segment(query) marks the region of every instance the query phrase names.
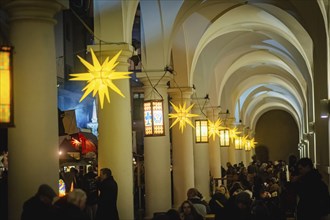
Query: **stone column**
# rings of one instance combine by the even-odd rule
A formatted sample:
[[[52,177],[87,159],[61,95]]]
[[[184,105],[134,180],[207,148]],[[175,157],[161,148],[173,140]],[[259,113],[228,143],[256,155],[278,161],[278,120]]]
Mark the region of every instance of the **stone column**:
[[[239,161],[237,161],[236,152],[235,148],[234,143],[231,142],[229,147],[228,150],[228,159],[227,163],[228,161],[233,165],[235,164]]]
[[[171,128],[172,136],[172,148],[173,170],[173,182],[174,204],[174,208],[178,208],[183,201],[187,199],[186,193],[188,189],[194,187],[194,166],[193,143],[193,135],[192,137],[193,128],[189,125],[186,126],[182,133],[178,124]],[[185,101],[187,107],[191,106],[190,99],[192,93],[192,89],[188,88],[181,88],[181,91],[176,91],[172,96],[172,103],[179,107],[179,104],[183,105]]]
[[[209,154],[208,143],[196,143],[196,130],[193,130],[193,144],[194,162],[195,184],[195,188],[196,188],[202,193],[205,198],[207,202],[210,198],[210,175],[209,158]],[[200,115],[199,119],[205,119],[201,113],[200,109],[198,107],[196,103],[193,109],[193,114],[198,114]]]
[[[221,153],[220,149],[219,136],[215,135],[215,139],[212,137],[209,138],[209,163],[211,176],[214,178],[220,178],[221,176]],[[218,119],[218,110],[209,109],[207,113],[209,119],[214,122],[215,121]]]
[[[168,111],[168,105],[167,82],[171,79],[172,75],[169,73],[164,74],[164,71],[160,72],[156,72],[147,72],[137,73],[137,76],[144,85],[144,100],[163,100],[164,126],[165,135],[161,136],[148,136],[144,137],[144,157],[145,179],[145,202],[146,208],[145,219],[152,219],[153,213],[166,211],[171,208],[171,166],[170,143]]]
[[[245,155],[245,162],[246,162],[245,166],[247,167],[252,161],[252,156],[254,155],[255,151],[256,150],[252,149],[249,151],[245,151],[244,149]]]
[[[8,136],[9,158],[9,185],[8,189],[9,205],[9,219],[14,220],[20,219],[23,204],[25,200],[35,195],[40,184],[48,184],[58,193],[58,180],[59,170],[57,104],[57,92],[55,42],[54,26],[56,22],[53,18],[56,13],[61,10],[62,6],[55,1],[8,1],[4,8],[8,12],[10,19],[10,39],[14,49],[13,63],[14,77],[14,119],[15,127],[9,129]]]
[[[125,98],[110,90],[110,104],[105,100],[103,109],[99,109],[99,129],[98,152],[98,168],[110,168],[115,179],[118,185],[118,198],[117,205],[120,219],[134,219],[133,192],[133,178],[132,155],[132,130],[131,111],[130,88],[129,79],[121,79],[112,81],[121,91],[125,96]],[[90,46],[98,56],[101,63],[103,62],[101,59],[111,58],[121,50],[123,51],[117,60],[119,63],[116,67],[116,71],[121,72],[119,71],[128,72],[128,59],[132,53],[132,47],[127,44],[122,44],[120,45],[94,45]]]
[[[245,161],[246,162],[245,156],[246,158],[245,154],[245,150],[236,150],[234,145],[234,143],[231,147],[235,149],[236,155],[236,163],[239,163],[243,161],[244,165],[246,165]]]

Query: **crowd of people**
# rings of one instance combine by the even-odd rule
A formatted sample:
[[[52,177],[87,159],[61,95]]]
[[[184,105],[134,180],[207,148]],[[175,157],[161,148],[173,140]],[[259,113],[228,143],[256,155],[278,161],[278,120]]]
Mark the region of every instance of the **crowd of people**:
[[[223,169],[225,180],[218,185],[209,201],[205,201],[201,193],[195,188],[187,189],[187,200],[183,201],[178,209],[171,209],[161,214],[154,217],[154,220],[204,220],[211,215],[216,220],[285,220],[289,218],[297,220],[326,220],[330,219],[330,197],[328,187],[323,181],[319,172],[314,167],[311,159],[307,158],[303,158],[299,160],[294,156],[290,156],[288,165],[283,161],[279,161],[263,163],[255,160],[245,168],[243,163],[232,165],[227,162],[227,169]]]
[[[56,219],[67,220],[119,220],[117,205],[118,186],[109,168],[101,168],[99,177],[96,175],[92,167],[90,167],[87,173],[80,177],[73,168],[69,172],[75,174],[71,180],[75,187],[70,189],[66,195],[62,197],[58,197],[57,193],[47,184],[40,185],[36,194],[24,202],[23,209],[21,216],[21,220],[41,219],[58,220]]]
[[[326,220],[330,215],[330,197],[328,187],[323,181],[319,172],[314,167],[311,159],[302,157],[299,161],[295,156],[291,156],[288,165],[283,161],[261,163],[255,160],[245,168],[243,163],[232,165],[227,162],[227,169],[223,169],[224,177],[214,190],[210,200],[206,201],[197,188],[191,188],[187,190],[187,197],[178,208],[174,208],[162,213],[155,213],[154,220],[204,220],[211,215],[216,220],[285,220],[289,217],[298,220]],[[59,198],[52,188],[44,184],[40,186],[36,194],[24,203],[21,220],[40,219],[101,220],[105,219],[116,220],[120,219],[118,213],[116,204],[118,192],[118,187],[109,168],[100,169],[100,176],[96,175],[93,169],[89,168],[87,173],[82,176],[74,168],[69,172],[74,174],[71,179],[74,189],[69,191],[66,196]]]

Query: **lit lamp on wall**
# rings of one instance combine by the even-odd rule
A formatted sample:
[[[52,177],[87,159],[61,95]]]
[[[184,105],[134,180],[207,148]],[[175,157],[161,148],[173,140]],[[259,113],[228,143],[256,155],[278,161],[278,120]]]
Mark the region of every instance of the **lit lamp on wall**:
[[[151,100],[147,101],[144,101],[144,120],[145,132],[145,136],[160,136],[164,135],[164,121],[163,104],[163,100]]]
[[[246,138],[244,148],[245,146],[245,151],[251,151],[252,147],[251,144],[251,140],[250,140]]]
[[[230,136],[229,129],[227,128],[223,128],[225,129],[221,129],[219,130],[220,134],[220,138],[219,139],[220,143],[220,147],[229,147],[230,145]]]
[[[236,150],[243,150],[244,145],[243,142],[243,137],[239,136],[240,137],[235,138],[234,145]]]
[[[195,138],[196,143],[207,143],[209,142],[208,137],[208,120],[206,119],[198,119],[200,120],[195,120],[195,132],[196,140]]]
[[[330,113],[330,100],[326,99],[322,99],[320,102],[320,117],[323,118],[328,118]]]
[[[0,46],[0,127],[11,127],[14,125],[13,110],[13,87],[12,64],[12,47],[4,46]]]

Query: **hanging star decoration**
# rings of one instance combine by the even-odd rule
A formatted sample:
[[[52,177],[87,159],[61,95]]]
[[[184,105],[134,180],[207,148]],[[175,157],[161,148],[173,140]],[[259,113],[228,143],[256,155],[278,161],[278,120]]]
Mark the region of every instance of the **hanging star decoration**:
[[[179,128],[181,131],[181,133],[183,133],[183,129],[186,127],[186,123],[188,123],[191,127],[195,128],[194,127],[190,119],[190,118],[200,116],[197,114],[193,114],[189,113],[192,108],[195,105],[193,104],[186,108],[186,101],[183,105],[183,107],[180,103],[179,106],[177,106],[171,102],[170,102],[176,113],[171,113],[169,114],[169,118],[175,118],[175,120],[172,124],[170,128],[171,128],[179,122]]]
[[[99,98],[101,107],[102,110],[105,96],[108,102],[110,103],[110,99],[108,87],[114,91],[121,96],[125,97],[118,87],[113,83],[113,80],[124,79],[131,77],[127,75],[133,72],[116,72],[115,69],[119,62],[116,62],[118,58],[122,51],[120,51],[110,60],[108,56],[105,60],[101,65],[95,54],[91,48],[91,52],[93,64],[91,64],[79,56],[78,57],[81,62],[88,70],[88,72],[70,74],[70,76],[76,77],[69,79],[75,81],[86,81],[87,85],[81,91],[85,91],[83,95],[80,100],[80,102],[85,98],[93,91],[93,97],[98,93]]]
[[[251,148],[255,148],[256,144],[258,144],[258,142],[255,142],[255,139],[253,137],[250,141]]]
[[[242,133],[240,132],[239,132],[237,127],[233,127],[235,128],[229,129],[229,135],[232,142],[237,138],[238,138],[238,134]]]
[[[218,135],[220,138],[220,130],[226,128],[222,126],[221,127],[222,122],[220,118],[219,118],[214,122],[213,122],[209,120],[208,119],[209,124],[208,128],[209,134],[209,139],[212,135],[213,139],[214,141],[215,139],[215,135]]]

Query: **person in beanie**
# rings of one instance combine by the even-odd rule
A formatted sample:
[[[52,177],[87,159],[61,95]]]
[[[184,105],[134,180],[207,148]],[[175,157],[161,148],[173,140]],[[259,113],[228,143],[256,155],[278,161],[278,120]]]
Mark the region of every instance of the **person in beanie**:
[[[41,184],[43,185],[40,185],[36,194],[32,197],[23,203],[23,210],[21,216],[21,220],[42,219],[51,219],[49,220],[55,219],[55,210],[52,203],[53,203],[54,198],[57,196],[55,192],[50,186],[46,184]]]

